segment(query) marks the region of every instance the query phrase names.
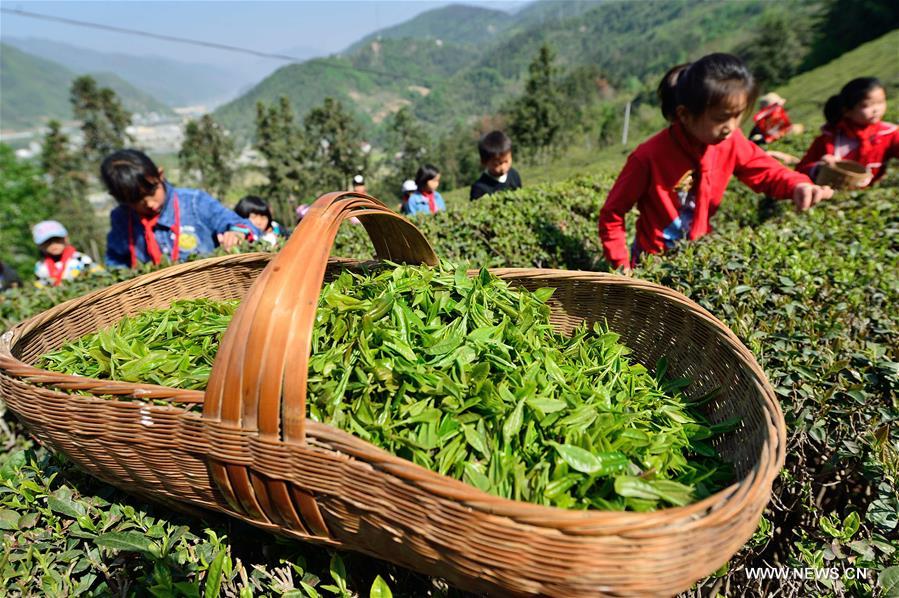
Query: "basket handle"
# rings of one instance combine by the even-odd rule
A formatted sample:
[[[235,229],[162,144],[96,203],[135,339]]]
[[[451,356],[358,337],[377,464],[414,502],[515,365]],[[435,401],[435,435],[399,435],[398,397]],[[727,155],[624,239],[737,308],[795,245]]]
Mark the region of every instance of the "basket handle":
[[[242,302],[224,336],[214,363],[207,388],[203,415],[265,436],[282,438],[286,441],[304,442],[308,367],[315,314],[330,252],[340,224],[350,218],[358,216],[372,242],[378,258],[401,262],[436,265],[439,259],[421,232],[409,221],[373,197],[353,192],[334,192],[323,195],[314,203],[284,247],[259,276]]]

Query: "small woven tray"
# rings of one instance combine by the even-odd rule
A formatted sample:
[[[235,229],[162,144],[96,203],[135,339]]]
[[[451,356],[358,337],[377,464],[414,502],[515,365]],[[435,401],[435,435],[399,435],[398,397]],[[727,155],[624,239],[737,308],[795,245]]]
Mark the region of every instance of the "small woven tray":
[[[835,189],[840,189],[845,190],[862,188],[866,186],[871,179],[871,175],[868,171],[865,166],[857,162],[849,160],[841,160],[832,165],[827,163],[821,163],[815,182],[819,185],[827,185]]]

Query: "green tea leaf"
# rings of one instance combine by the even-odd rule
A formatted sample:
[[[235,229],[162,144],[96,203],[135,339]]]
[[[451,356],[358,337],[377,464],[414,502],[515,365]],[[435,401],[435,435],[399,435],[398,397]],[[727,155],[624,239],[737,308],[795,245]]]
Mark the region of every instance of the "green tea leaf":
[[[99,535],[94,539],[94,543],[99,546],[115,550],[134,552],[151,553],[152,542],[142,534],[138,532],[110,532]]]
[[[392,598],[392,592],[390,588],[380,575],[377,575],[370,589],[370,598]]]
[[[223,564],[226,557],[226,550],[221,549],[207,569],[204,593],[204,598],[218,598],[221,588]]]

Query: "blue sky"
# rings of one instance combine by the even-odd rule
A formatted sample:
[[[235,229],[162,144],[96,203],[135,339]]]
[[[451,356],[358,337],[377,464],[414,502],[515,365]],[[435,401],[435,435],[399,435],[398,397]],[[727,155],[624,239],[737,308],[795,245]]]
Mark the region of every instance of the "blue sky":
[[[60,1],[55,2],[2,0],[3,8],[24,10],[37,13],[168,35],[245,47],[264,52],[283,52],[289,49],[301,49],[320,56],[338,52],[368,33],[405,21],[425,11],[453,3],[444,1],[394,0],[345,0],[286,2],[207,1],[167,2],[128,1],[106,2]],[[188,61],[222,65],[259,59],[232,53],[29,18],[4,12],[0,21],[0,40],[5,37],[39,37],[98,50],[134,54],[151,54]],[[528,3],[519,1],[466,1],[461,3],[513,11]]]

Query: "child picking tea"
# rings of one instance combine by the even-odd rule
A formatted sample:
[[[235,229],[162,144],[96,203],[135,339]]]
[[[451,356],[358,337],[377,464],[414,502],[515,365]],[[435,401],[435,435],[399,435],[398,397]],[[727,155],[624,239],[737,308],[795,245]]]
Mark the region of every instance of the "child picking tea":
[[[629,271],[644,253],[660,253],[687,239],[694,240],[711,232],[710,219],[718,209],[730,178],[734,175],[754,190],[779,199],[792,199],[797,209],[802,211],[833,195],[831,188],[817,186],[804,174],[788,169],[743,135],[739,126],[747,110],[755,103],[756,87],[754,78],[744,63],[734,55],[717,53],[708,55],[695,62],[674,67],[663,78],[658,88],[662,113],[671,124],[641,145],[631,154],[608,196],[599,216],[599,230],[606,258],[613,267]],[[639,211],[635,241],[629,250],[626,243],[625,216],[635,205]]]

